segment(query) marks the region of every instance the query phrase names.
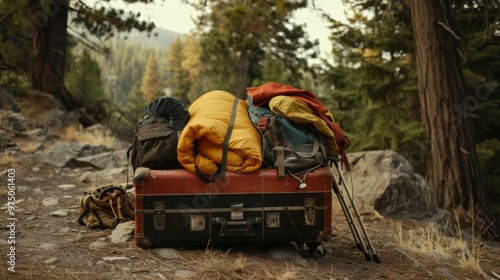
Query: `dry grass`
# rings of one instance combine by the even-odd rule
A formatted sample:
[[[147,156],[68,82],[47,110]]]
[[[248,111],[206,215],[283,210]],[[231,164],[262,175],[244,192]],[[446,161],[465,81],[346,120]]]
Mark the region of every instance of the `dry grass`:
[[[211,272],[223,276],[228,277],[228,279],[233,279],[239,274],[245,271],[245,269],[248,265],[247,259],[240,253],[237,258],[233,260],[233,258],[229,256],[230,251],[224,252],[219,251],[215,251],[207,249],[202,256],[200,264],[200,269],[206,272]]]
[[[39,149],[40,151],[40,143],[36,142],[29,142],[29,143],[21,148],[22,151],[26,153],[32,153],[30,154],[37,152]]]
[[[11,167],[9,168],[15,167],[16,164],[20,162],[19,158],[16,157],[8,154],[4,154],[0,155],[0,165],[3,165]]]
[[[404,232],[399,223],[397,226],[397,239],[401,248],[422,254],[435,253],[445,257],[450,258],[458,252],[463,251],[464,244],[461,240],[451,237],[446,236],[446,234],[439,230],[436,225],[432,224],[426,227],[408,230],[406,234]]]
[[[82,128],[82,126],[77,124],[72,123],[67,126],[66,131],[66,137],[67,141],[74,142],[82,142],[97,146],[99,145],[103,145],[110,148],[113,148],[115,141],[115,137],[110,131],[106,130],[98,130],[88,131]]]
[[[396,225],[396,238],[401,248],[410,251],[418,253],[446,259],[451,261],[456,260],[461,268],[468,272],[473,272],[479,274],[483,273],[480,264],[481,254],[483,246],[480,240],[480,235],[474,233],[474,229],[472,229],[472,239],[470,243],[463,239],[463,236],[457,213],[455,211],[455,218],[456,224],[453,225],[448,221],[443,230],[434,224],[431,224],[425,227],[409,230],[405,233],[400,224]],[[451,236],[447,234],[451,232]]]
[[[5,265],[0,268],[0,279],[27,279],[40,280],[65,279],[83,280],[87,279],[98,280],[102,280],[109,279],[109,277],[103,276],[91,271],[87,272],[77,272],[67,269],[62,269],[45,265],[37,264],[39,265],[29,264],[20,264],[15,266],[17,267],[15,272],[6,271]]]
[[[179,256],[182,260],[182,263],[191,267],[195,267],[196,279],[275,279],[283,280],[296,279],[300,276],[300,268],[294,266],[283,262],[279,266],[272,262],[263,262],[257,258],[253,259],[247,255],[240,253],[235,253],[231,250],[223,251],[207,249],[203,252],[199,251],[195,252],[185,253]]]

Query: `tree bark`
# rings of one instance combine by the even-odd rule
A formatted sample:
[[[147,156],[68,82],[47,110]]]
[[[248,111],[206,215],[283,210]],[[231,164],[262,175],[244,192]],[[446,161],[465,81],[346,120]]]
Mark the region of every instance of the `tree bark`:
[[[82,125],[87,126],[97,123],[107,116],[101,105],[94,108],[85,108],[83,103],[68,91],[64,84],[65,67],[67,47],[67,32],[68,10],[69,0],[53,0],[45,1],[43,6],[41,0],[30,0],[30,16],[33,28],[32,44],[33,48],[32,52],[33,60],[32,88],[39,91],[49,93],[59,100],[67,110],[76,112]]]
[[[421,117],[426,130],[429,149],[426,160],[426,178],[435,191],[438,207],[455,211],[462,225],[472,225],[483,233],[489,233],[490,237],[498,238],[498,222],[495,222],[490,210],[489,203],[484,193],[471,120],[467,117],[466,104],[466,95],[463,75],[456,48],[455,41],[460,39],[452,17],[451,6],[448,0],[413,0],[411,5],[412,17],[416,47],[416,57],[419,81],[419,96],[421,107]]]

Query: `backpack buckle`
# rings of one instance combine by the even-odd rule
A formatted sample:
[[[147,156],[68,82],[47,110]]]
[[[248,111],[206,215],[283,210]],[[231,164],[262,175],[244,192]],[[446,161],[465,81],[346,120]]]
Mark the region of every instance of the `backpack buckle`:
[[[267,129],[268,125],[268,118],[260,118],[258,121],[257,125],[257,129],[261,131],[263,131]]]

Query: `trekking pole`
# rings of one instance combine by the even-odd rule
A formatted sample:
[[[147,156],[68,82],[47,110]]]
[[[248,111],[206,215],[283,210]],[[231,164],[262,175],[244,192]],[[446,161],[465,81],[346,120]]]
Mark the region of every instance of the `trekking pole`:
[[[355,247],[359,250],[364,253],[365,259],[368,261],[373,261],[364,243],[351,212],[345,200],[342,192],[339,187],[340,181],[338,184],[334,179],[332,182],[332,188],[338,199],[345,217],[355,241],[356,246]],[[328,159],[332,162],[337,162],[341,160],[335,157]],[[333,171],[333,166],[332,169]]]
[[[354,219],[344,199],[342,192],[339,188],[337,183],[334,180],[332,183],[332,188],[337,196],[343,212],[352,234],[356,244],[356,248],[364,253],[366,260],[370,261],[372,260],[370,255],[367,250],[360,235],[359,231],[356,226]]]
[[[358,210],[355,204],[355,202],[347,187],[347,185],[343,175],[338,165],[339,160],[332,160],[339,174],[339,184],[343,185],[345,191],[351,203],[351,208],[353,209],[359,224],[362,230],[366,240],[369,248],[372,253],[373,259],[377,263],[381,263],[380,257],[375,251],[374,247],[370,239],[365,227]],[[364,247],[365,255],[367,254],[369,255],[363,242],[360,243]],[[354,227],[358,235],[360,235],[358,231],[356,225]],[[367,260],[373,260],[368,255]],[[341,196],[343,198],[342,194],[339,198],[339,200]],[[339,191],[340,193],[340,187]],[[350,210],[349,213],[350,216]],[[351,217],[352,219],[352,214]]]

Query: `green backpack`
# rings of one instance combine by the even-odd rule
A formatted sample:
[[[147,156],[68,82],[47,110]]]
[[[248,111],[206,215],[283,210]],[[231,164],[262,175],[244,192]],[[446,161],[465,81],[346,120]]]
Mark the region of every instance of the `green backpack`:
[[[293,123],[290,119],[276,114],[270,110],[268,106],[260,107],[249,105],[248,110],[249,117],[252,122],[261,135],[263,147],[263,167],[276,168],[280,177],[284,176],[287,173],[293,175],[309,172],[321,166],[326,165],[326,160],[325,141],[323,135],[310,124],[303,124]]]

